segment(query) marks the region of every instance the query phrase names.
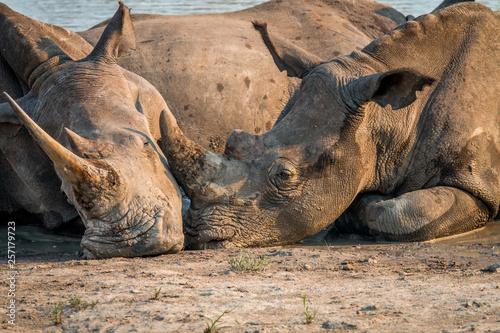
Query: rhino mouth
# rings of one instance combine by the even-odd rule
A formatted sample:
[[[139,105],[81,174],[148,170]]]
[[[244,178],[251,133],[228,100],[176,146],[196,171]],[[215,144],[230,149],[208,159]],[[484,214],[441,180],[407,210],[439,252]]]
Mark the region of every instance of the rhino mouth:
[[[223,209],[219,205],[208,209],[197,210],[192,208],[184,215],[183,222],[185,237],[184,248],[194,250],[208,249],[225,248],[233,248],[238,247],[235,237],[240,233],[233,221],[237,220],[234,216],[232,217]]]
[[[182,230],[176,230],[176,214],[170,210],[171,206],[166,202],[160,204],[146,201],[136,197],[128,204],[122,204],[119,212],[102,217],[90,218],[85,221],[86,230],[80,245],[84,250],[84,256],[88,259],[96,259],[114,257],[129,257],[155,255],[179,252],[182,248],[183,240]]]

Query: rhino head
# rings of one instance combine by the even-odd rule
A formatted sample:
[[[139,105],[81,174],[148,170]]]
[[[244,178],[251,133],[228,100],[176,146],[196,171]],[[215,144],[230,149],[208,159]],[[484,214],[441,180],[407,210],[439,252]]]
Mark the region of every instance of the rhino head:
[[[237,129],[229,137],[223,154],[217,155],[203,149],[184,136],[169,111],[162,113],[160,121],[164,150],[174,174],[192,202],[184,218],[184,225],[187,247],[196,248],[262,246],[290,244],[320,231],[338,218],[350,205],[359,192],[375,188],[378,183],[378,166],[385,155],[378,155],[377,138],[372,137],[373,115],[390,104],[393,109],[406,108],[415,101],[417,92],[435,81],[410,70],[400,69],[395,71],[362,73],[363,69],[349,68],[342,57],[326,62],[276,37],[270,37],[264,24],[256,24],[276,61],[292,75],[302,78],[299,95],[289,113],[267,133],[258,136]]]
[[[135,36],[128,8],[120,2],[120,8],[111,20],[100,39],[89,55],[75,62],[51,40],[34,31],[26,35],[22,25],[10,30],[4,43],[10,43],[14,53],[6,60],[29,88],[29,93],[15,101],[7,95],[8,102],[1,105],[3,121],[17,122],[23,125],[53,163],[56,172],[62,183],[62,189],[81,217],[86,229],[81,244],[87,258],[124,257],[177,252],[181,250],[183,241],[180,191],[168,168],[166,160],[157,145],[147,118],[157,116],[159,112],[167,107],[161,95],[146,81],[126,71],[116,64],[119,58],[131,52],[135,45]],[[15,23],[16,16],[12,11],[10,20]]]

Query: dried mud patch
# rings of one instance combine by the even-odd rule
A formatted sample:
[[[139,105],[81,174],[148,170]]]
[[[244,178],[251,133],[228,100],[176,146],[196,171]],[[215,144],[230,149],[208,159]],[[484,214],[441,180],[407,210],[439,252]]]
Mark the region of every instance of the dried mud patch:
[[[186,251],[179,254],[145,258],[96,260],[91,261],[81,260],[75,255],[52,254],[40,256],[18,258],[16,285],[16,326],[9,325],[5,306],[3,310],[0,328],[21,332],[203,332],[210,320],[214,320],[226,310],[234,309],[220,319],[217,326],[228,326],[220,332],[317,332],[340,331],[400,332],[405,331],[436,331],[461,332],[465,331],[500,332],[500,273],[481,271],[486,267],[500,262],[499,245],[456,245],[415,243],[410,244],[355,246],[248,249],[252,256],[268,255],[270,262],[264,271],[234,272],[227,259],[239,255],[237,250]],[[306,301],[310,314],[315,307],[319,311],[311,324],[306,324],[301,296],[307,295]],[[60,324],[54,325],[53,308],[60,300],[63,305]],[[2,283],[0,291],[2,295],[8,294],[8,285]]]

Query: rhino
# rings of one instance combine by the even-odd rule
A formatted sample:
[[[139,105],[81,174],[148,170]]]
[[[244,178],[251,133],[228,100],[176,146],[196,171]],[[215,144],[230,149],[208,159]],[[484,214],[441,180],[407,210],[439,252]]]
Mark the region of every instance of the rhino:
[[[75,223],[75,218],[81,218],[85,227],[81,245],[87,258],[126,257],[180,252],[183,244],[180,189],[168,168],[167,161],[156,143],[160,130],[149,123],[147,119],[158,118],[160,111],[168,108],[160,93],[147,81],[117,65],[118,59],[132,52],[136,45],[134,31],[128,8],[120,2],[118,10],[111,20],[94,48],[81,60],[74,60],[49,37],[62,37],[67,30],[31,20],[0,4],[1,58],[0,89],[5,91],[0,110],[0,212],[12,214],[29,214],[41,220],[49,228],[55,228],[64,222]],[[83,39],[81,45],[61,39],[57,40],[67,48],[74,48],[73,54],[83,53],[87,44]]]
[[[485,6],[471,1],[448,7],[407,22],[358,51],[325,62],[270,34],[265,23],[254,23],[276,61],[302,79],[299,95],[287,115],[265,134],[257,135],[241,130],[231,132],[223,154],[212,153],[191,140],[181,131],[173,114],[165,110],[160,119],[164,150],[175,176],[193,202],[184,219],[185,245],[192,249],[282,245],[294,243],[318,232],[333,223],[339,231],[363,234],[394,241],[423,241],[470,231],[483,226],[498,214],[500,198],[500,47],[500,16]]]
[[[256,18],[272,21],[279,29],[279,35],[319,57],[332,57],[360,50],[375,38],[381,36],[405,21],[404,15],[387,5],[368,0],[343,0],[334,2],[325,0],[274,0],[240,11],[227,13],[177,16],[144,14],[132,14],[137,37],[137,50],[131,56],[120,59],[119,64],[149,81],[159,90],[177,119],[182,130],[197,143],[214,152],[222,153],[226,139],[233,129],[240,128],[256,134],[261,134],[271,129],[295,92],[300,81],[281,72],[275,65],[259,35],[253,28],[251,21]],[[104,23],[78,34],[94,46],[104,27]]]

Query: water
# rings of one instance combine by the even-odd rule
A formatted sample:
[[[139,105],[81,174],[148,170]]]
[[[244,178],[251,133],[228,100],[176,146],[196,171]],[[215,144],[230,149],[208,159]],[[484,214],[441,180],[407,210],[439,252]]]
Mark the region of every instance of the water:
[[[402,13],[406,15],[413,15],[416,17],[423,14],[430,12],[442,2],[441,0],[421,0],[417,1],[413,0],[386,0],[382,1],[377,2],[385,3],[392,6]],[[476,2],[484,4],[494,10],[500,10],[500,0],[476,0]]]
[[[117,8],[117,0],[88,0],[84,1],[68,0],[4,0],[4,2],[13,9],[27,16],[40,21],[57,25],[76,31],[86,30],[112,16]],[[203,0],[124,0],[125,4],[132,9],[132,13],[149,13],[175,15],[182,15],[234,11],[244,9],[265,2],[256,0],[209,1]],[[381,2],[389,4],[406,15],[410,14],[416,16],[429,12],[439,4],[440,0],[386,0]],[[480,0],[476,2],[482,3],[495,10],[500,10],[500,0]]]
[[[15,251],[19,258],[27,256],[33,256],[45,254],[68,254],[74,256],[78,256],[81,252],[80,243],[82,236],[67,234],[66,235],[56,234],[46,229],[41,225],[22,225],[18,224],[16,227],[16,246]],[[461,245],[479,244],[494,246],[500,246],[500,221],[487,223],[486,227],[473,232],[435,240],[430,242],[434,243]],[[310,237],[300,242],[296,246],[326,246],[336,246],[371,245],[396,244],[389,242],[378,242],[356,235],[341,235],[329,234],[325,231]],[[6,258],[7,252],[6,236],[5,239],[0,239],[0,257]],[[7,224],[0,224],[0,235],[7,235]]]

